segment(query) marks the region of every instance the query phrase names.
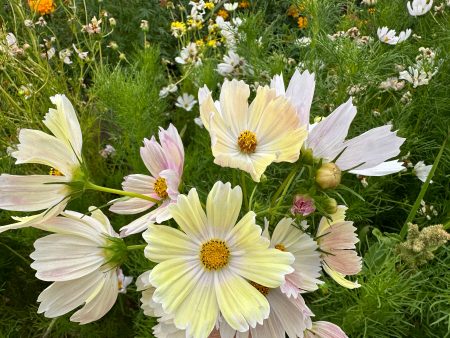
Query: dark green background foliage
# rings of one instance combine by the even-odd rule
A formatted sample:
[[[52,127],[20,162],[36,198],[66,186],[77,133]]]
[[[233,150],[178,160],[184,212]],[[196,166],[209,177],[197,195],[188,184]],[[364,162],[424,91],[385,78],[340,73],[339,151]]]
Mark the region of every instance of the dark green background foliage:
[[[287,8],[296,1],[251,1],[251,8],[240,13],[246,20],[240,29],[243,39],[237,46],[237,53],[247,60],[252,69],[244,78],[248,83],[257,82],[265,84],[274,75],[282,72],[288,80],[299,63],[316,74],[316,90],[311,112],[312,117],[328,115],[332,109],[348,99],[347,87],[362,84],[367,88],[353,98],[359,111],[348,136],[355,136],[371,128],[391,122],[399,135],[407,138],[400,155],[410,154],[410,161],[432,164],[447,135],[450,124],[450,9],[439,15],[428,14],[419,18],[409,17],[404,0],[379,0],[374,15],[358,2],[330,0],[305,2],[309,25],[303,32],[297,28],[295,20],[286,15]],[[21,174],[46,172],[41,166],[28,165],[16,167],[6,152],[7,147],[17,143],[17,129],[25,127],[43,129],[41,121],[51,104],[47,97],[59,92],[67,94],[77,109],[83,131],[85,160],[95,183],[119,189],[123,176],[132,173],[147,173],[138,152],[143,139],[156,134],[159,126],[166,127],[172,122],[182,134],[186,154],[183,193],[196,186],[203,200],[215,181],[220,180],[240,184],[232,170],[213,165],[209,135],[194,124],[193,118],[198,116],[198,105],[190,113],[174,106],[175,95],[160,100],[158,91],[173,80],[185,76],[178,93],[187,92],[196,96],[198,87],[206,84],[217,94],[217,84],[223,80],[215,70],[225,51],[221,48],[203,59],[203,65],[190,73],[175,65],[166,66],[162,59],[173,60],[179,53],[179,42],[170,35],[171,13],[154,0],[116,1],[87,1],[86,12],[82,1],[76,1],[80,23],[104,9],[118,21],[114,32],[101,42],[103,54],[83,68],[57,66],[51,59],[50,66],[39,58],[37,50],[32,54],[42,73],[37,77],[28,77],[0,58],[0,81],[2,85],[0,104],[0,172]],[[423,184],[409,172],[378,178],[368,178],[369,186],[365,189],[354,175],[344,175],[343,183],[363,198],[343,189],[334,197],[349,206],[348,218],[354,221],[360,236],[359,250],[364,259],[364,267],[358,279],[362,287],[356,290],[344,289],[328,278],[318,292],[304,296],[319,320],[328,320],[342,326],[350,337],[450,337],[450,252],[448,247],[439,249],[435,260],[417,270],[408,269],[395,255],[396,236],[381,233],[399,233]],[[54,321],[37,314],[37,296],[49,283],[38,281],[29,265],[33,242],[44,233],[33,228],[3,233],[0,239],[0,335],[7,337],[152,337],[151,328],[156,319],[145,317],[139,307],[139,296],[133,284],[107,315],[96,323],[82,326],[70,322],[67,315]],[[25,4],[19,9],[17,1],[5,1],[0,11],[0,22],[5,31],[14,31],[21,44],[32,38],[40,42],[51,34],[57,36],[60,49],[71,45],[81,36],[79,23],[67,24],[67,12],[59,2],[57,11],[47,19],[52,31],[41,29],[31,32],[23,26],[23,18],[32,16]],[[413,65],[420,46],[433,48],[442,64],[429,85],[409,89],[414,97],[408,106],[399,101],[403,92],[381,92],[377,85],[389,77],[398,75],[396,64]],[[439,212],[429,220],[418,213],[413,221],[421,226],[442,223],[448,228],[450,216],[450,152],[447,146],[424,199]],[[272,165],[266,172],[267,180],[259,185],[254,207],[261,208],[268,201],[290,170],[288,165]],[[384,24],[399,31],[410,27],[421,39],[411,38],[404,43],[394,46],[378,43],[375,30]],[[326,35],[357,26],[362,34],[374,37],[375,42],[360,47],[350,41],[332,42]],[[111,195],[89,192],[70,204],[70,209],[84,211],[91,205],[103,206],[111,199]],[[140,252],[133,252],[123,269],[126,275],[137,276],[152,266]],[[41,91],[28,99],[17,95],[17,87],[30,82]],[[105,209],[116,230],[134,217],[113,215]],[[98,153],[107,144],[113,145],[118,153],[105,160]],[[303,36],[313,37],[313,43],[305,49],[293,42]],[[298,180],[288,192],[288,197],[300,192],[305,182]],[[0,224],[9,224],[12,213],[0,211]],[[139,27],[141,19],[149,21],[150,31],[144,35]],[[136,235],[127,240],[128,244],[142,243],[140,236]],[[112,40],[119,44],[118,52],[106,47]],[[246,183],[251,192],[253,184],[249,179]],[[126,56],[126,61],[119,59],[119,52]],[[144,37],[150,46],[143,48]]]

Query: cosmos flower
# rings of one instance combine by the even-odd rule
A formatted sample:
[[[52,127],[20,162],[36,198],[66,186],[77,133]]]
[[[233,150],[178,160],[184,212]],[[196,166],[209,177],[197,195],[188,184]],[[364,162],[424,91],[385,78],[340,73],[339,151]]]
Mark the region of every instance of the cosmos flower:
[[[420,16],[425,14],[431,10],[433,4],[433,0],[412,0],[412,2],[408,0],[407,7],[408,11],[411,16]]]
[[[120,283],[121,271],[118,267],[118,261],[110,248],[117,241],[121,241],[111,226],[106,216],[98,209],[91,207],[91,216],[72,211],[65,211],[62,215],[46,221],[45,230],[54,233],[37,240],[34,244],[35,250],[30,256],[34,261],[31,266],[36,271],[36,277],[41,280],[54,282],[41,293],[38,298],[39,306],[38,313],[42,313],[49,318],[59,317],[81,306],[70,318],[70,320],[82,324],[90,323],[103,317],[113,306],[119,292],[123,287]]]
[[[294,271],[285,278],[285,283],[281,285],[280,290],[289,297],[297,298],[299,294],[310,291],[314,291],[318,289],[318,285],[324,283],[319,280],[321,268],[321,259],[317,243],[306,233],[294,226],[294,220],[290,218],[285,217],[278,222],[270,239],[268,228],[269,224],[266,220],[265,225],[265,229],[263,235],[270,240],[270,246],[279,250],[292,253],[295,258],[293,265]]]
[[[238,168],[249,173],[254,181],[259,182],[261,176],[269,165],[273,162],[297,162],[299,155],[299,151],[306,136],[305,128],[301,126],[294,107],[283,97],[276,97],[275,90],[264,87],[259,87],[255,98],[249,107],[248,102],[250,87],[242,81],[233,80],[231,81],[225,80],[222,87],[219,101],[214,102],[210,92],[206,86],[199,91],[200,114],[205,128],[209,131],[211,138],[211,145],[215,163],[224,167]]]
[[[405,31],[401,31],[397,37],[396,32],[395,30],[389,30],[389,28],[385,26],[386,27],[378,28],[377,33],[378,37],[380,41],[391,45],[395,45],[399,43],[403,42],[408,39],[412,32],[410,28]]]
[[[173,322],[178,329],[186,330],[186,337],[206,338],[214,328],[220,312],[224,320],[235,330],[243,332],[268,318],[270,309],[268,300],[248,282],[254,282],[269,288],[278,288],[284,281],[284,276],[294,270],[289,266],[295,261],[291,253],[269,248],[269,241],[261,235],[261,229],[255,222],[255,213],[251,211],[238,220],[242,202],[242,192],[240,187],[231,188],[231,183],[217,182],[207,197],[206,214],[200,202],[196,189],[191,189],[188,195],[179,195],[177,203],[170,206],[170,211],[180,230],[168,226],[154,224],[142,235],[148,244],[145,250],[145,257],[157,263],[149,275],[149,281],[156,289],[152,297],[153,301],[162,304],[163,311],[168,315],[173,316]]]
[[[5,210],[29,212],[46,210],[40,214],[24,217],[12,217],[19,222],[1,227],[0,232],[30,226],[41,223],[63,211],[71,196],[83,187],[77,187],[77,182],[82,180],[83,173],[81,168],[82,162],[82,136],[80,126],[72,104],[64,95],[58,94],[50,98],[52,102],[58,109],[50,109],[42,121],[53,134],[51,135],[38,130],[24,129],[20,130],[18,149],[11,154],[16,160],[16,164],[34,163],[46,165],[50,167],[49,175],[14,175],[4,174],[0,175],[0,208]]]
[[[341,328],[334,324],[329,322],[323,321],[312,322],[312,327],[304,332],[304,338],[348,338],[348,336],[343,332]]]
[[[159,133],[160,142],[158,143],[153,135],[152,140],[144,139],[144,146],[140,150],[141,157],[151,176],[140,174],[133,174],[125,177],[122,186],[124,190],[142,194],[150,197],[162,202],[159,206],[125,226],[121,228],[121,236],[126,236],[144,231],[148,227],[149,223],[154,222],[160,223],[171,218],[168,206],[176,201],[179,193],[178,190],[183,172],[184,158],[184,147],[180,136],[176,128],[171,123],[167,130],[160,128]],[[155,205],[153,202],[138,198],[130,198],[126,200],[120,199],[114,201],[110,209],[113,212],[119,214],[135,214],[143,212],[149,209]]]
[[[391,132],[391,126],[388,125],[372,129],[350,140],[346,140],[350,125],[356,115],[356,108],[350,99],[336,109],[327,117],[316,123],[309,125],[310,111],[315,85],[314,75],[305,70],[302,74],[297,70],[291,79],[286,92],[284,88],[284,83],[281,74],[272,78],[271,87],[276,89],[278,95],[286,97],[295,106],[301,122],[307,126],[309,133],[305,143],[305,149],[311,149],[314,158],[321,159],[325,162],[335,161],[340,170],[347,170],[351,173],[367,176],[381,176],[398,172],[404,169],[402,162],[386,160],[396,156],[400,153],[400,147],[406,139],[397,136],[395,132]]]
[[[338,206],[337,212],[331,215],[331,220],[326,217],[322,217],[317,232],[317,242],[322,252],[322,264],[324,271],[338,283],[343,286],[349,288],[356,288],[360,286],[357,282],[351,282],[345,279],[345,275],[354,275],[360,272],[362,267],[361,258],[357,254],[355,244],[359,241],[355,232],[356,228],[353,226],[353,222],[345,221],[345,213],[347,208],[344,206]]]
[[[242,73],[242,69],[245,64],[245,60],[238,55],[238,54],[231,50],[230,50],[227,55],[224,55],[223,59],[224,63],[219,63],[217,67],[217,70],[220,75],[225,76],[229,75],[236,76],[240,75]]]
[[[422,182],[425,182],[433,166],[431,165],[425,165],[424,161],[418,161],[414,167],[413,172]],[[432,183],[432,181],[429,182]]]

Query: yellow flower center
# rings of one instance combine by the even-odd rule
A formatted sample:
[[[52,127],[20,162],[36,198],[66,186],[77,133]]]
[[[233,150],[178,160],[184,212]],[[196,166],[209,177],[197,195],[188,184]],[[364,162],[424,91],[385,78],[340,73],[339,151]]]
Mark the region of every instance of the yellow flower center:
[[[238,138],[238,145],[241,151],[242,152],[247,154],[254,153],[256,149],[257,143],[256,135],[252,132],[247,130],[242,132],[241,132]]]
[[[154,191],[161,199],[165,199],[168,197],[167,188],[168,188],[167,185],[165,178],[160,177],[158,178],[157,178],[154,184]]]
[[[54,176],[64,176],[60,171],[54,168],[51,168],[49,172],[49,175]]]
[[[267,296],[269,292],[270,289],[267,287],[254,282],[250,281],[250,284],[254,287],[262,294],[265,296]]]
[[[213,239],[203,244],[201,248],[200,255],[200,259],[205,268],[209,270],[218,270],[222,268],[228,264],[229,260],[230,252],[227,246],[224,241]]]
[[[286,250],[285,246],[283,244],[279,243],[280,244],[275,245],[275,249],[277,249],[281,251],[285,252]]]

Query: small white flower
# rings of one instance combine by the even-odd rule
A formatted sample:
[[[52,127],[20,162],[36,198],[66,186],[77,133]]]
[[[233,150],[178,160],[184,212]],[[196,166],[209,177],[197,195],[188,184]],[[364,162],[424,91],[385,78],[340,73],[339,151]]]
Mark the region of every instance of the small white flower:
[[[43,16],[39,17],[37,22],[35,22],[35,25],[42,26],[40,27],[44,27],[48,24],[47,23],[43,17],[41,17]]]
[[[146,33],[149,29],[149,24],[147,20],[141,20],[140,26],[141,30],[145,31]]]
[[[425,165],[424,161],[420,161],[414,166],[413,173],[423,182],[425,182],[432,168],[432,165]],[[429,182],[432,183],[432,181]]]
[[[433,0],[413,0],[412,2],[408,1],[407,6],[408,11],[411,16],[420,16],[426,14],[431,9],[433,4]]]
[[[360,3],[370,6],[371,6],[375,5],[377,2],[377,0],[364,0]]]
[[[82,32],[85,32],[89,34],[89,35],[96,34],[100,34],[101,32],[101,25],[102,21],[101,19],[99,20],[94,16],[91,20],[91,21],[88,25],[84,25],[82,28]]]
[[[177,91],[178,89],[177,85],[173,84],[169,84],[168,86],[162,88],[159,93],[160,98],[164,98],[168,96],[169,93],[173,93]]]
[[[224,7],[227,11],[231,12],[237,9],[238,6],[238,2],[234,2],[236,3],[226,3],[225,2]]]
[[[201,60],[198,56],[198,51],[197,44],[192,42],[182,49],[179,56],[175,58],[175,61],[180,64],[187,64],[194,63],[197,67],[197,65],[201,65],[202,61]]]
[[[117,269],[118,287],[119,293],[126,294],[128,285],[130,285],[133,280],[133,277],[127,276],[124,275],[122,269],[118,268],[120,269]]]
[[[195,119],[194,117],[194,121],[200,128],[204,128],[203,121],[202,123],[201,117],[196,117]]]
[[[99,152],[100,156],[101,156],[106,159],[107,158],[115,155],[116,151],[116,150],[113,146],[108,144],[109,145],[106,145],[104,149],[103,149]]]
[[[410,37],[411,33],[411,29],[407,29],[406,31],[401,31],[397,37],[396,32],[395,30],[389,30],[389,28],[385,26],[386,27],[378,28],[377,33],[378,37],[380,41],[391,45],[395,45],[404,41]]]
[[[182,95],[177,98],[177,103],[176,101],[175,106],[185,109],[187,111],[191,111],[197,102],[194,96],[187,93],[183,93]]]
[[[77,49],[75,45],[76,44],[72,44],[72,46],[74,50],[77,54],[79,58],[83,60],[87,58],[88,52],[83,52]]]
[[[309,46],[312,40],[311,38],[307,37],[303,37],[301,38],[300,38],[295,41],[300,47],[304,47]]]
[[[379,88],[385,90],[393,89],[393,90],[397,91],[403,89],[405,85],[405,82],[403,81],[399,81],[397,77],[391,77],[386,80],[380,83]]]
[[[228,53],[228,55],[224,55],[223,60],[224,62],[219,64],[217,70],[220,75],[225,76],[229,75],[236,76],[242,73],[242,68],[245,64],[245,60],[238,55],[238,54],[231,50]]]
[[[64,49],[59,52],[59,57],[64,63],[69,65],[73,63],[70,59],[71,55],[72,55],[72,51],[69,49]]]
[[[25,19],[27,20],[24,20],[24,25],[27,27],[33,27],[34,25],[33,21],[29,19]]]
[[[399,73],[399,79],[403,79],[412,84],[414,88],[424,85],[428,85],[431,78],[433,74],[428,73],[422,69],[415,68],[410,66],[408,69]]]
[[[406,105],[407,104],[411,102],[412,100],[412,95],[410,91],[408,91],[401,97],[400,102]]]

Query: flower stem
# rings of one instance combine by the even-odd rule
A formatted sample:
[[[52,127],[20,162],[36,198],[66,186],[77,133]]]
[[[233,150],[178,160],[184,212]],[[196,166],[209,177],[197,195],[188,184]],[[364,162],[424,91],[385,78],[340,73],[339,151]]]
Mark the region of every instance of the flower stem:
[[[249,202],[248,198],[246,182],[245,178],[245,174],[244,171],[241,171],[241,186],[243,193],[244,204],[247,211],[249,211]]]
[[[141,194],[129,191],[119,190],[105,187],[99,186],[90,182],[87,182],[85,186],[86,189],[94,190],[120,195],[137,198],[143,199],[154,203],[160,205],[162,202],[151,197]]]
[[[401,238],[405,238],[408,229],[408,225],[414,218],[420,206],[420,204],[427,190],[431,180],[436,170],[440,160],[442,156],[448,140],[448,134],[443,143],[435,160],[432,168],[428,175],[428,176],[420,191],[418,196],[405,222],[400,232]]]
[[[139,244],[137,245],[133,245],[127,246],[127,251],[140,250],[145,248],[146,246],[146,244]]]

